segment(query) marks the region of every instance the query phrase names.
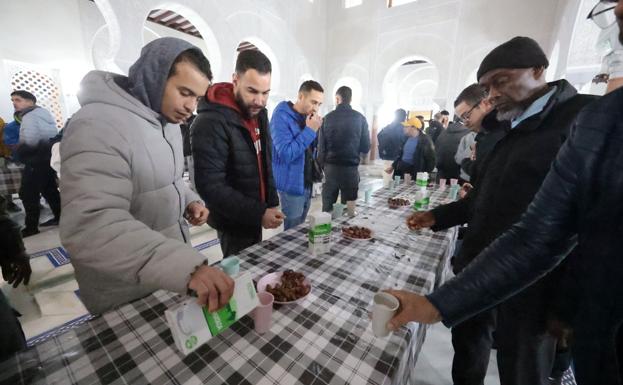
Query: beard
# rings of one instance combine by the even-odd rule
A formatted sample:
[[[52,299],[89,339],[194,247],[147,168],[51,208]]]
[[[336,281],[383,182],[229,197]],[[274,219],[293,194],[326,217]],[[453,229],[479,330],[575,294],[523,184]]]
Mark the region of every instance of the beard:
[[[234,95],[237,104],[239,108],[244,119],[246,120],[254,118],[258,115],[261,110],[260,109],[257,113],[253,113],[249,105],[245,103],[242,97],[238,91]]]
[[[497,114],[496,117],[498,121],[510,121],[520,116],[525,110],[526,109],[521,106],[517,105],[511,107],[511,109],[503,110],[497,110]]]

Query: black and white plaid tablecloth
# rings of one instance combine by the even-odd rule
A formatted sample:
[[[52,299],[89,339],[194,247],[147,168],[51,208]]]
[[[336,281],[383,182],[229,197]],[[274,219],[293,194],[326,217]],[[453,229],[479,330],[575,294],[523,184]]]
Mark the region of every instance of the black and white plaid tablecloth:
[[[359,216],[350,219],[346,217],[335,222],[332,251],[328,254],[314,256],[307,252],[306,224],[282,233],[241,253],[242,269],[249,271],[256,280],[266,273],[291,269],[303,272],[311,281],[313,286],[310,296],[302,304],[277,308],[274,312],[272,329],[264,335],[255,334],[251,317],[246,316],[231,328],[186,357],[177,351],[164,317],[164,309],[182,300],[180,296],[161,291],[105,314],[80,327],[45,342],[0,364],[0,384],[57,384],[374,384],[409,383],[426,330],[414,324],[384,339],[374,337],[369,326],[368,312],[374,293],[383,288],[402,288],[421,293],[430,292],[437,283],[440,266],[444,266],[454,240],[455,231],[410,233],[403,224],[410,208],[391,210],[386,205],[388,190],[376,194],[371,205],[359,204]],[[358,241],[341,238],[341,224],[383,218],[373,241]],[[409,189],[401,188],[391,195],[411,193]],[[434,200],[444,199],[438,193]],[[395,228],[389,232],[392,222]]]
[[[0,167],[0,195],[6,195],[18,193],[21,185],[21,177],[22,167]]]

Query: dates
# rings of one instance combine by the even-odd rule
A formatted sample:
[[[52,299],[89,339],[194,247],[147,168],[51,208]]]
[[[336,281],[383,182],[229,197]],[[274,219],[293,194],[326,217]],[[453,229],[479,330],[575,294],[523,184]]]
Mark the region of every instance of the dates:
[[[401,198],[388,198],[388,204],[390,208],[395,209],[400,207],[409,206],[411,202],[407,199]]]
[[[365,227],[355,226],[351,226],[342,228],[343,235],[349,238],[358,239],[372,239],[372,230]]]
[[[266,291],[272,294],[276,302],[289,302],[294,301],[306,296],[310,292],[311,288],[309,285],[305,284],[305,278],[304,274],[290,270],[286,270],[281,277],[281,284],[275,284],[274,286],[268,285],[266,287]]]

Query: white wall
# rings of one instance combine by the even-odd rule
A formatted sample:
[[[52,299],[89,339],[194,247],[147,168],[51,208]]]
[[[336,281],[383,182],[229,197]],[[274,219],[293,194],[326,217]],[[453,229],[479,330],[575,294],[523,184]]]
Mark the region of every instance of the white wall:
[[[425,59],[435,66],[439,74],[438,84],[434,100],[443,108],[451,109],[454,98],[472,79],[474,72],[483,58],[492,48],[517,35],[529,36],[537,40],[548,54],[552,51],[555,41],[569,39],[558,32],[565,28],[557,24],[559,17],[574,7],[563,7],[565,0],[500,0],[496,1],[480,0],[421,0],[387,10],[384,1],[364,0],[361,6],[343,10],[342,1],[331,1],[328,9],[327,82],[331,84],[347,74],[358,78],[364,90],[363,104],[369,119],[385,101],[382,90],[386,75],[402,60],[415,57]],[[429,82],[428,92],[433,87]]]
[[[579,0],[420,0],[388,10],[382,0],[364,0],[361,6],[345,9],[341,0],[167,0],[98,0],[94,3],[87,0],[21,0],[4,2],[0,20],[5,30],[17,33],[5,33],[0,41],[0,90],[6,94],[11,90],[2,60],[11,60],[59,70],[67,113],[73,112],[78,106],[74,95],[80,78],[91,68],[125,72],[137,57],[144,43],[156,36],[150,32],[144,33],[145,20],[150,10],[158,8],[171,9],[183,15],[197,27],[204,38],[202,43],[189,36],[184,37],[202,46],[212,63],[216,81],[230,81],[238,44],[243,40],[249,40],[267,51],[275,69],[271,105],[283,99],[293,99],[302,79],[311,77],[321,82],[326,91],[325,111],[333,106],[333,91],[345,76],[361,88],[361,109],[370,119],[386,101],[383,93],[384,83],[393,76],[400,82],[397,99],[403,104],[424,94],[434,94],[432,101],[449,110],[456,95],[471,81],[481,60],[492,48],[516,35],[532,36],[550,53],[558,40],[561,53],[556,75],[563,75]],[[396,75],[395,71],[403,60],[424,59],[431,63],[434,69],[416,76],[408,72]],[[181,35],[170,29],[147,23],[156,35]],[[7,118],[13,112],[7,96],[4,103],[0,103],[0,116]],[[37,23],[27,23],[27,29],[19,30],[24,19],[17,15],[26,15]]]
[[[4,1],[0,18],[0,23],[3,29],[3,36],[0,40],[0,88],[1,98],[4,102],[0,104],[0,116],[6,120],[10,120],[13,113],[13,108],[10,102],[9,94],[11,90],[10,81],[6,72],[5,60],[27,63],[31,64],[43,73],[56,72],[60,77],[61,92],[66,102],[66,109],[75,109],[78,101],[70,96],[77,90],[80,79],[91,67],[81,29],[81,11],[77,0],[54,0],[54,7],[50,7],[48,2],[44,2],[40,0],[21,0],[19,1]]]
[[[273,104],[283,99],[294,97],[303,76],[321,80],[324,76],[324,53],[326,49],[326,8],[324,2],[269,0],[262,1],[234,0],[227,2],[212,0],[143,0],[139,1],[117,0],[98,0],[94,3],[87,0],[22,0],[4,2],[0,22],[6,32],[0,42],[0,91],[7,95],[4,103],[0,103],[0,116],[8,119],[13,112],[8,96],[11,89],[3,62],[8,60],[51,70],[58,70],[68,116],[79,107],[75,96],[81,77],[93,68],[124,73],[138,56],[143,45],[159,35],[181,37],[201,47],[211,61],[216,81],[230,81],[233,72],[237,46],[243,39],[252,41],[273,59],[274,76],[271,100]],[[152,23],[144,23],[151,10],[157,8],[171,9],[181,14],[195,25],[204,38],[204,41]],[[149,28],[150,32],[144,32],[144,26]],[[23,22],[27,29],[20,30]]]

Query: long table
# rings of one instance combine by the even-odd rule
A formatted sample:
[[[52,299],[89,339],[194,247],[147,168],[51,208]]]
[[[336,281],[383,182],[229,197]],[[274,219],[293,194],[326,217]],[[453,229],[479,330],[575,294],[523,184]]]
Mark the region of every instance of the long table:
[[[355,218],[344,217],[334,221],[332,250],[325,255],[312,255],[307,250],[307,224],[301,225],[245,250],[239,256],[242,270],[249,271],[256,280],[268,273],[290,269],[303,272],[312,282],[310,297],[298,305],[289,305],[274,309],[271,331],[261,336],[254,332],[252,319],[247,316],[188,356],[184,356],[176,349],[164,316],[165,309],[183,300],[178,294],[160,291],[107,313],[83,325],[40,344],[0,364],[0,383],[15,384],[295,384],[413,384],[415,363],[425,337],[426,327],[413,323],[386,338],[377,338],[371,333],[369,314],[373,294],[384,288],[402,288],[420,293],[428,293],[441,282],[456,235],[455,229],[434,233],[428,231],[410,232],[403,223],[411,208],[389,209],[385,200],[394,195],[413,197],[414,186],[402,186],[393,191],[386,189],[377,192],[369,204],[359,202]],[[342,237],[340,231],[343,225],[369,223],[375,231],[374,239],[367,241],[350,240]],[[447,200],[446,193],[435,191],[431,201],[438,203]]]
[[[9,167],[5,165],[5,166],[0,167],[0,195],[9,195],[13,194],[18,193],[21,185],[21,173],[23,169],[23,166],[17,166],[13,164]]]

